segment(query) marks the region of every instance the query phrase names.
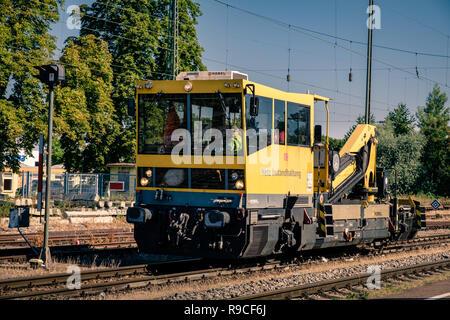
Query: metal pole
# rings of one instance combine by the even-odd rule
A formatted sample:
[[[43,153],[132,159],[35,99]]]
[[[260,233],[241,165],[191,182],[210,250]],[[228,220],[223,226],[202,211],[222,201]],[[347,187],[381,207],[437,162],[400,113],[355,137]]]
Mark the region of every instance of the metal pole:
[[[37,208],[38,212],[39,210],[40,219],[40,223],[42,223],[42,189],[43,169],[43,164],[44,144],[44,138],[43,134],[40,134],[39,141],[39,160],[38,175],[38,179]]]
[[[370,106],[371,84],[371,75],[372,53],[372,35],[373,27],[372,23],[373,15],[373,0],[370,0],[369,6],[369,16],[368,33],[368,37],[367,60],[367,64],[366,87],[366,93],[365,116],[365,123],[368,124],[370,123]]]
[[[53,101],[54,97],[53,88],[53,84],[49,84],[49,107],[48,130],[47,158],[47,166],[46,189],[45,212],[44,237],[44,262],[47,269],[51,263],[51,258],[50,251],[48,246],[49,224],[50,195],[51,193],[51,177],[52,155],[52,138],[53,116]]]

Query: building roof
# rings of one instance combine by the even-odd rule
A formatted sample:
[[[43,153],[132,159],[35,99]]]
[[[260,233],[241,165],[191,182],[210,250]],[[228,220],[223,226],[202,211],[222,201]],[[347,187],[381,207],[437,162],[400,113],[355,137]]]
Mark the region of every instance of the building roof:
[[[136,164],[134,163],[111,163],[106,165],[108,166],[106,167],[135,167]]]

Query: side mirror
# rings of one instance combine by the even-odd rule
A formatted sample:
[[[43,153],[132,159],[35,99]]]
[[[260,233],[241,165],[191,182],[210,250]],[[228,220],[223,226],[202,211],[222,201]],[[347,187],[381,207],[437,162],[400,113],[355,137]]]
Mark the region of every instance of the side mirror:
[[[322,129],[321,125],[315,125],[314,130],[314,144],[321,144],[322,136]]]
[[[136,109],[135,105],[135,101],[134,98],[129,98],[127,102],[128,106],[128,110],[127,112],[130,117],[135,117]]]
[[[254,117],[258,115],[259,107],[259,98],[257,97],[252,97],[254,96],[250,97],[250,114],[253,118]]]

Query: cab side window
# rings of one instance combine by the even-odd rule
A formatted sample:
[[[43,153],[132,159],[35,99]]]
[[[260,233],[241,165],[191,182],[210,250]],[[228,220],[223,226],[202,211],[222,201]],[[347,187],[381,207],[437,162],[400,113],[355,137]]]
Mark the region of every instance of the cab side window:
[[[278,100],[274,100],[274,131],[275,129],[274,136],[274,143],[277,144],[284,145],[285,143],[285,130],[286,132],[285,125],[285,101]]]
[[[302,105],[290,102],[287,102],[287,144],[290,145],[296,146],[300,145],[305,146],[310,146],[310,106]]]
[[[247,139],[248,155],[263,148],[267,146],[271,145],[272,121],[272,109],[273,99],[259,96],[259,108],[258,115],[255,117],[250,115],[249,107],[246,107],[246,119]],[[245,101],[247,106],[251,105],[250,104],[250,95],[246,95]],[[254,136],[256,134],[256,139],[251,139],[250,137]]]

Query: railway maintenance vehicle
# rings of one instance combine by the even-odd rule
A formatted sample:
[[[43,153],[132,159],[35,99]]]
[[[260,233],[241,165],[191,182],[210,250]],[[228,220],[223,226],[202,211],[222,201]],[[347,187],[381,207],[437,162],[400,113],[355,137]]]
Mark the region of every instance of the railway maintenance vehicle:
[[[180,72],[175,80],[139,81],[136,91],[136,203],[127,210],[127,221],[134,224],[135,239],[140,252],[178,254],[201,257],[233,259],[268,256],[274,254],[342,246],[369,244],[381,246],[387,242],[412,238],[425,224],[424,207],[412,199],[391,198],[389,187],[389,173],[376,165],[377,133],[376,125],[358,124],[340,151],[330,150],[328,141],[329,121],[328,98],[314,94],[286,92],[248,80],[248,75],[235,71]],[[324,138],[321,125],[314,125],[314,117],[319,105],[324,105],[327,119]]]

